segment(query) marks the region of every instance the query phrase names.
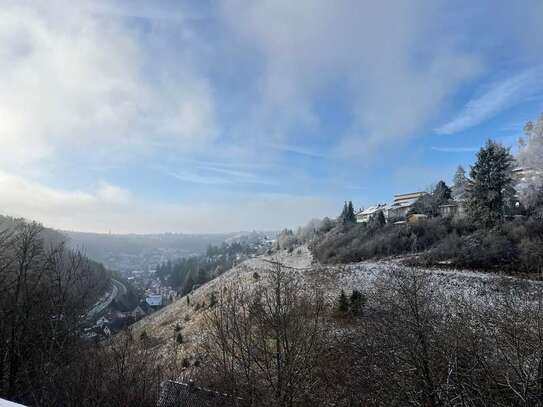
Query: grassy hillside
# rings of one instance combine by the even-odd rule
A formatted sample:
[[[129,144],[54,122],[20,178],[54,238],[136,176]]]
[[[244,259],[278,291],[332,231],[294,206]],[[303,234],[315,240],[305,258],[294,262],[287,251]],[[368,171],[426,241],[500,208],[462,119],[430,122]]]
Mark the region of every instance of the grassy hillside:
[[[321,265],[313,257],[307,247],[303,246],[291,251],[281,251],[271,256],[261,256],[244,262],[157,312],[141,320],[132,326],[135,334],[148,336],[165,361],[173,362],[172,355],[176,355],[178,364],[185,358],[194,360],[201,337],[203,326],[203,315],[209,310],[212,297],[231,284],[240,284],[249,291],[253,290],[257,283],[266,278],[268,274],[274,267],[273,262],[279,262],[298,275],[308,287],[318,287],[323,293],[330,311],[334,309],[341,290],[348,292],[358,290],[366,293],[372,291],[388,276],[397,272],[420,272],[428,277],[432,290],[438,290],[446,299],[465,298],[482,307],[494,303],[494,298],[500,293],[515,291],[535,294],[543,285],[538,282],[490,273],[483,273],[466,270],[410,267],[403,265],[398,260],[373,260],[337,265]],[[183,344],[177,344],[175,338],[177,333],[182,333]]]

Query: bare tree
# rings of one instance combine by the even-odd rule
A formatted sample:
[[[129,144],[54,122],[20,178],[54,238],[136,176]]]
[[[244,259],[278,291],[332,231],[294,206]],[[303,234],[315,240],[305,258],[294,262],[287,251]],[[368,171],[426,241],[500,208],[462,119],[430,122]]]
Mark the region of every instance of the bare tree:
[[[322,295],[304,286],[294,271],[275,262],[266,278],[259,281],[254,291],[237,282],[224,288],[220,293],[217,305],[206,314],[205,340],[202,345],[202,352],[206,357],[200,377],[219,385],[233,395],[242,397],[247,405],[296,406],[310,398],[318,385],[317,361],[324,342],[323,307]],[[223,372],[219,376],[215,372]]]

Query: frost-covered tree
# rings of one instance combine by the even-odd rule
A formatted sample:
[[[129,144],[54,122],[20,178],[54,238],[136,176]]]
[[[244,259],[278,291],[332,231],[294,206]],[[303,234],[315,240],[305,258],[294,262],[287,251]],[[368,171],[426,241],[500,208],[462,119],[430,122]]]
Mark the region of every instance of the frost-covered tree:
[[[296,237],[300,243],[308,243],[312,241],[317,235],[321,227],[323,221],[319,219],[312,219],[304,226],[297,229]]]
[[[498,143],[488,139],[485,145],[477,154],[477,160],[471,169],[470,177],[473,181],[473,185],[468,202],[468,210],[473,220],[483,226],[487,227],[491,227],[499,223],[503,220],[508,205],[512,200],[514,194],[512,172],[513,157],[510,153],[509,149]]]
[[[457,169],[454,176],[453,181],[453,185],[451,189],[451,195],[455,200],[459,200],[466,199],[466,189],[468,185],[469,181],[465,174],[467,173],[464,168],[460,165]]]
[[[299,242],[293,231],[289,229],[284,229],[277,238],[276,245],[276,249],[281,250],[292,250],[295,246],[299,245]]]
[[[524,130],[525,136],[519,140],[519,152],[517,158],[519,165],[524,168],[529,170],[526,174],[524,178],[518,186],[519,196],[521,201],[525,207],[532,208],[542,203],[541,201],[543,186],[543,113],[535,123],[530,121],[525,125]]]

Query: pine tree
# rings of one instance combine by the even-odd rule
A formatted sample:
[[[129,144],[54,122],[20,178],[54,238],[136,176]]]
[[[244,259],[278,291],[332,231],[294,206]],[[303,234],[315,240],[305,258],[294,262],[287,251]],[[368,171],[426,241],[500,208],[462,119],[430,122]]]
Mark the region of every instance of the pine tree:
[[[441,205],[447,203],[451,198],[451,190],[444,181],[440,180],[436,185],[432,194],[435,202],[437,205]]]
[[[348,312],[349,308],[349,302],[344,290],[342,288],[338,301],[338,310],[343,313],[344,313]]]
[[[365,296],[359,291],[355,289],[352,293],[350,297],[350,304],[351,312],[355,315],[361,315],[363,311],[363,309],[367,301]]]
[[[452,196],[455,200],[462,200],[467,198],[466,193],[468,192],[466,191],[469,181],[465,174],[466,174],[464,168],[460,165],[457,169],[454,176],[453,181],[453,185],[451,190]]]
[[[354,208],[352,202],[353,201],[349,201],[347,209],[347,221],[351,223],[356,223],[356,216],[354,212]]]
[[[505,216],[508,204],[512,203],[514,194],[512,174],[512,167],[513,159],[509,150],[502,145],[489,139],[486,144],[477,154],[477,161],[472,167],[470,175],[473,181],[473,185],[468,202],[468,210],[473,221],[484,227],[490,228],[503,221]]]
[[[354,208],[352,202],[353,201],[346,201],[345,200],[343,209],[338,219],[341,223],[345,224],[352,223],[356,223],[356,216],[354,212]]]
[[[347,218],[348,210],[348,205],[346,200],[344,203],[344,205],[342,211],[338,219],[341,223],[345,223],[345,222]]]

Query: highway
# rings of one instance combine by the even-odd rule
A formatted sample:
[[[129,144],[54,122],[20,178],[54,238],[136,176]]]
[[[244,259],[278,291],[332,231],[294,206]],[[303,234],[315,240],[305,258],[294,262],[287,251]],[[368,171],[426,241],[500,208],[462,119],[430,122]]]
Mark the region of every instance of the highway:
[[[84,319],[91,319],[95,317],[105,310],[117,296],[126,295],[127,289],[125,285],[121,282],[115,279],[111,279],[111,290],[102,296],[98,301],[89,311],[86,315]]]

